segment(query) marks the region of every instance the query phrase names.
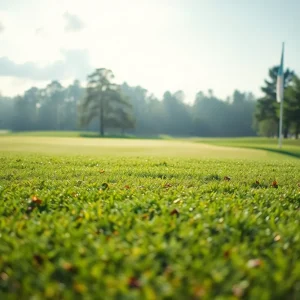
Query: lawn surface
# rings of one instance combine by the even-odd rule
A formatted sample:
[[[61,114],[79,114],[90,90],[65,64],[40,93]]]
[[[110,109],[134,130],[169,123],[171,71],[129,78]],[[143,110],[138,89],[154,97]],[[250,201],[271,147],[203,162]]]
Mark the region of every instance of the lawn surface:
[[[1,136],[0,144],[0,299],[205,299],[300,299],[300,186],[300,160],[291,156],[267,151],[210,145],[186,141],[98,139],[43,137]]]
[[[251,149],[242,145],[226,144],[215,144],[216,140],[187,140],[182,140],[172,139],[168,140],[160,139],[144,140],[140,139],[102,138],[94,138],[54,136],[40,136],[39,131],[35,137],[33,132],[30,136],[6,135],[0,136],[0,151],[12,153],[25,153],[53,155],[88,155],[97,157],[102,156],[111,156],[115,157],[126,156],[136,157],[138,156],[157,157],[204,158],[216,158],[257,160],[276,159],[289,159],[294,157],[271,151],[267,148],[263,150]],[[300,146],[295,149],[300,149]]]
[[[243,148],[263,150],[271,152],[285,155],[296,158],[300,159],[300,139],[297,140],[293,139],[283,139],[282,141],[283,145],[281,149],[279,149],[278,144],[278,139],[262,138],[213,138],[201,139],[197,138],[195,139],[191,139],[197,142],[213,145],[221,146],[234,147],[239,147]]]

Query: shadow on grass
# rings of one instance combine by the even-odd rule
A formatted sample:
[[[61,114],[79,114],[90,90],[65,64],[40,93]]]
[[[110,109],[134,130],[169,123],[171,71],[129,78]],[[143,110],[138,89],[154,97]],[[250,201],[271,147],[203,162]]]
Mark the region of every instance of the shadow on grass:
[[[125,135],[109,135],[101,136],[100,134],[93,132],[89,133],[80,133],[79,135],[80,137],[89,138],[102,138],[121,139],[145,139],[160,140],[165,139],[167,138],[161,135],[155,136],[143,136]]]
[[[270,148],[266,147],[258,147],[260,146],[256,147],[255,146],[251,147],[246,147],[249,148],[260,150],[263,150],[279,154],[286,155],[291,157],[300,159],[300,152],[295,152],[286,150]]]

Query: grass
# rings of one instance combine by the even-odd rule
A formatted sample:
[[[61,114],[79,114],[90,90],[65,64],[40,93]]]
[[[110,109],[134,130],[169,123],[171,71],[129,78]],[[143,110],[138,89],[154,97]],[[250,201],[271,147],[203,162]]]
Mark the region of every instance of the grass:
[[[26,137],[74,137],[95,138],[102,138],[99,134],[98,132],[86,131],[16,131],[4,130],[0,130],[0,136],[14,136],[21,137],[19,136]],[[167,135],[162,135],[142,136],[138,136],[126,134],[111,134],[107,135],[106,133],[105,138],[130,139],[171,139],[171,137]]]
[[[5,131],[0,132],[0,136],[27,136],[46,137],[78,137],[80,136],[81,132],[77,131],[23,131],[15,131],[3,130]],[[81,133],[83,134],[87,134],[87,132],[83,132]]]
[[[189,140],[180,141],[175,139],[167,140],[150,140],[107,138],[96,139],[96,138],[71,137],[35,136],[14,136],[0,136],[0,151],[6,152],[23,153],[41,153],[49,155],[88,155],[98,157],[99,155],[104,156],[129,156],[133,157],[140,156],[196,158],[216,158],[241,159],[254,160],[277,159],[289,159],[289,157],[267,151],[259,151],[255,149],[242,149],[234,147],[221,146],[192,142]]]
[[[300,240],[299,225],[300,197],[300,161],[289,156],[265,151],[208,145],[200,143],[157,140],[120,140],[72,138],[4,136],[0,138],[0,290],[0,299],[209,299],[300,299]]]
[[[282,149],[278,149],[278,139],[263,138],[259,138],[221,138],[191,139],[197,142],[214,145],[222,146],[237,147],[253,149],[263,150],[271,152],[290,156],[296,158],[300,158],[300,139],[296,140],[291,139],[283,140],[283,145]]]

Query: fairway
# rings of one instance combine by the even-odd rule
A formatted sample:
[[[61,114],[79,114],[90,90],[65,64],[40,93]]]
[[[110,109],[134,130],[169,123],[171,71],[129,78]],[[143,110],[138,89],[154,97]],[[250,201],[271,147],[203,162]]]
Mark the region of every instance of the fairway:
[[[112,139],[108,138],[104,139],[95,138],[65,137],[20,136],[0,136],[0,151],[11,153],[38,153],[60,155],[60,154],[75,155],[80,155],[101,156],[105,155],[112,156],[142,156],[165,157],[207,158],[223,158],[256,160],[267,159],[283,159],[288,158],[283,155],[279,155],[263,150],[241,148],[220,146],[213,145],[209,143],[196,143],[192,140],[153,140],[125,139]]]
[[[203,139],[195,138],[197,139],[192,139],[193,141],[212,145],[232,147],[237,147],[249,149],[265,150],[273,153],[277,153],[289,156],[293,158],[300,158],[300,140],[294,139],[283,139],[283,145],[282,149],[279,149],[278,144],[278,139],[270,138],[255,138],[218,138],[220,139],[214,138],[209,138]]]
[[[300,232],[299,228],[300,190],[300,159],[287,155],[261,150],[211,145],[193,141],[161,140],[102,139],[73,137],[9,136],[2,135],[0,142],[0,299],[241,299],[300,299]]]

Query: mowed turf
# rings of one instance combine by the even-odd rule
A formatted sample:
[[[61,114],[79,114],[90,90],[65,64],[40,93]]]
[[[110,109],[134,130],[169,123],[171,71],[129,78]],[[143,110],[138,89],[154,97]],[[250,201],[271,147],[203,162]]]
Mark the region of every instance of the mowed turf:
[[[107,140],[75,138],[0,137],[0,299],[197,299],[299,299],[300,291],[300,161],[283,155],[263,151],[212,146],[197,143],[173,141]]]
[[[194,138],[191,140],[198,142],[212,145],[232,147],[236,147],[252,149],[262,150],[285,155],[296,158],[300,159],[300,139],[283,139],[282,142],[283,145],[281,149],[279,149],[278,144],[278,139],[272,138],[260,138],[256,137],[254,138],[206,138],[202,139],[198,138]]]
[[[233,147],[211,145],[207,143],[195,143],[194,140],[184,140],[182,141],[174,139],[168,140],[147,140],[131,139],[109,138],[103,138],[63,137],[55,137],[51,136],[46,137],[38,136],[5,136],[0,136],[0,151],[10,153],[33,153],[52,155],[76,155],[105,156],[128,156],[135,157],[139,156],[158,157],[205,158],[223,158],[256,160],[275,159],[284,159],[290,157],[275,153],[265,150],[249,149]]]

